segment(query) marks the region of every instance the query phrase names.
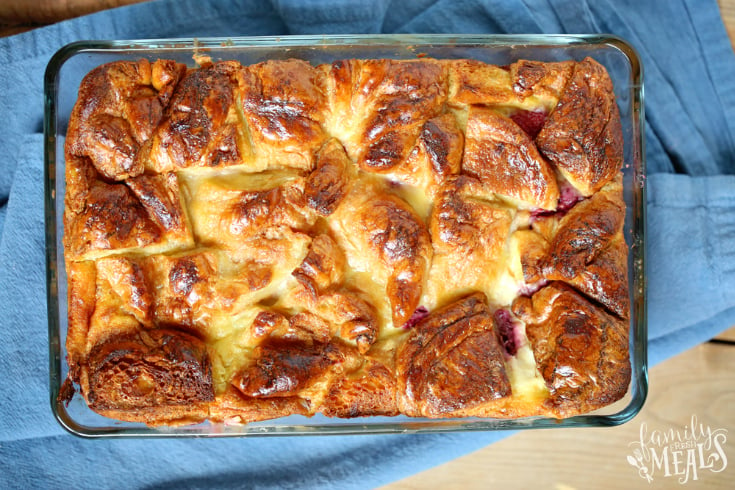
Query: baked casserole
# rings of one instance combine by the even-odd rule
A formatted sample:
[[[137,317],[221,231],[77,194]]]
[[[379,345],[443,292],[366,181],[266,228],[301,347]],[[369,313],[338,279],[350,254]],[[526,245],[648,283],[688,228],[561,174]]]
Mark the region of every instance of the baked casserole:
[[[157,426],[204,422],[245,423],[295,414],[349,417],[402,414],[413,417],[567,417],[596,410],[622,398],[630,384],[628,250],[624,237],[625,205],[622,186],[623,136],[611,81],[604,67],[594,60],[543,62],[523,60],[501,67],[476,60],[349,59],[315,66],[299,59],[275,60],[245,66],[238,62],[201,59],[195,68],[169,60],[117,61],[97,67],[83,79],[65,141],[66,183],[63,243],[68,284],[67,384],[77,384],[91,410],[112,418]]]

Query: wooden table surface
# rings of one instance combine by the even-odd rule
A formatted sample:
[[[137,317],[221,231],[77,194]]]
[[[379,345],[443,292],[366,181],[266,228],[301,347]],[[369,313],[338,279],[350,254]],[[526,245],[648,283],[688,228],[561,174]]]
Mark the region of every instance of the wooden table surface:
[[[701,344],[651,369],[649,397],[643,409],[632,421],[619,427],[586,429],[540,430],[520,432],[476,452],[386,486],[382,490],[434,489],[486,489],[495,487],[509,489],[546,488],[560,490],[596,488],[603,489],[664,488],[735,488],[735,344],[735,327],[711,342]],[[721,472],[713,472],[718,461],[711,461],[712,467],[697,470],[696,478],[687,462],[687,456],[699,457],[697,451],[683,450],[677,457],[672,447],[668,462],[671,476],[664,476],[663,467],[655,469],[652,482],[648,483],[628,461],[644,428],[647,435],[686,435],[684,428],[691,424],[693,416],[697,418],[697,427],[714,431],[727,430],[723,451],[730,463]],[[42,25],[106,8],[143,1],[139,0],[40,0],[34,3],[23,0],[0,0],[0,36],[9,35]],[[735,42],[735,0],[719,0],[722,16],[731,39]],[[659,458],[663,458],[664,444],[654,447]],[[714,446],[703,455],[715,454]],[[684,471],[688,466],[690,470],[688,476]],[[681,463],[673,461],[681,456]],[[673,475],[678,470],[682,475]]]

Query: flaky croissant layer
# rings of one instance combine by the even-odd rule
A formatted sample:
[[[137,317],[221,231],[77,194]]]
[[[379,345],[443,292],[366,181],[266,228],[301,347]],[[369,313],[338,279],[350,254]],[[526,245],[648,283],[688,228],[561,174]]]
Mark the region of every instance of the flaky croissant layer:
[[[625,395],[630,380],[627,248],[623,234],[625,206],[622,196],[623,139],[612,84],[603,66],[590,59],[548,63],[524,60],[502,67],[473,60],[342,60],[317,67],[297,58],[245,66],[236,61],[204,62],[192,69],[170,60],[119,61],[95,68],[82,82],[66,138],[65,252],[69,306],[67,346],[70,375],[93,410],[114,418],[153,425],[213,422],[242,423],[295,414],[346,417],[401,414],[417,417],[566,417],[604,407]]]

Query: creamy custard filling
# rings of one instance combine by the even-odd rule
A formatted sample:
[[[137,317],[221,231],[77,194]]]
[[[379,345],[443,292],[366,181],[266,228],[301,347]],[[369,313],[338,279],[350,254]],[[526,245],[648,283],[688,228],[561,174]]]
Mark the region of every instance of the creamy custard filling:
[[[506,363],[510,382],[512,387],[513,397],[531,401],[539,402],[547,397],[549,392],[545,382],[538,370],[538,367],[531,348],[527,343],[519,348],[515,356],[510,357]]]

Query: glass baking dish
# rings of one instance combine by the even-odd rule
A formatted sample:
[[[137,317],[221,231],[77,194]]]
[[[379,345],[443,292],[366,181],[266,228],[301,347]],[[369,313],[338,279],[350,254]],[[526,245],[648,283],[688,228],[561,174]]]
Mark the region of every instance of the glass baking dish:
[[[50,59],[45,76],[45,200],[50,386],[50,402],[54,415],[62,426],[73,434],[86,437],[133,436],[173,437],[401,433],[519,429],[618,425],[630,420],[641,409],[647,394],[647,341],[645,251],[645,180],[642,65],[634,49],[622,39],[613,36],[579,35],[332,35],[322,36],[133,40],[123,41],[81,41],[64,46]],[[507,65],[519,59],[546,61],[579,60],[590,55],[606,67],[613,81],[620,111],[624,140],[624,182],[627,210],[625,232],[629,247],[631,311],[630,333],[631,383],[624,398],[609,406],[591,413],[561,420],[542,417],[511,419],[425,419],[404,417],[367,417],[352,419],[334,419],[319,415],[312,417],[294,416],[242,425],[204,423],[192,426],[151,428],[143,424],[120,422],[100,416],[88,408],[82,396],[76,391],[68,404],[59,400],[59,393],[67,374],[65,343],[67,328],[67,291],[62,242],[65,183],[64,142],[68,121],[82,78],[94,67],[110,61],[167,58],[193,66],[193,55],[208,55],[215,61],[233,59],[247,65],[270,59],[302,58],[315,64],[348,58],[378,58],[411,59],[424,56],[442,59],[471,58],[499,65]]]

